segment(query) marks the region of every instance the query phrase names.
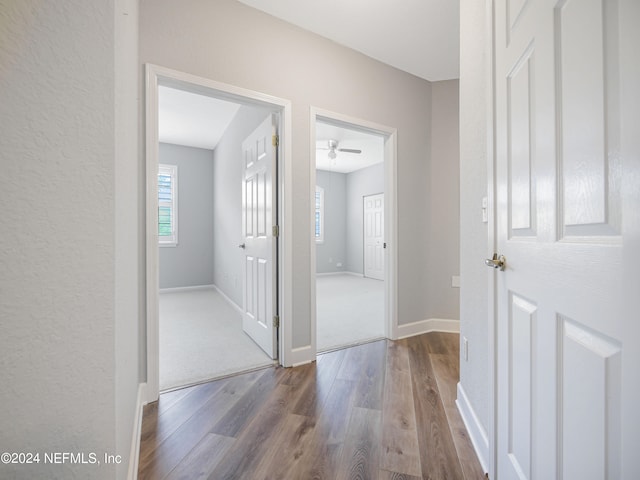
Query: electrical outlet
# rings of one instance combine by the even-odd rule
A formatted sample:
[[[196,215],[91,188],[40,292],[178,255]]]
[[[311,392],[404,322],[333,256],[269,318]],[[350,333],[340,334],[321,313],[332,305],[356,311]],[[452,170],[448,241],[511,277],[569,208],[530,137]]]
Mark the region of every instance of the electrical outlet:
[[[465,361],[468,361],[468,341],[466,337],[463,337],[463,357]]]
[[[336,267],[340,268],[341,266],[342,268],[342,263],[340,262],[339,261],[336,265]]]

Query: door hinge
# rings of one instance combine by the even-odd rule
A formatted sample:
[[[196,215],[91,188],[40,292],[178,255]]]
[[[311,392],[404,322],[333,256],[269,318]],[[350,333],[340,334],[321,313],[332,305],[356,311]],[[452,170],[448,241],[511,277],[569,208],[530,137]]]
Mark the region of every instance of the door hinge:
[[[279,328],[279,317],[278,315],[274,315],[273,318],[273,327],[275,328]]]
[[[272,138],[272,145],[277,147],[279,144],[279,136],[277,135],[273,135]]]
[[[272,236],[275,237],[279,237],[279,227],[278,225],[274,225],[272,228]]]

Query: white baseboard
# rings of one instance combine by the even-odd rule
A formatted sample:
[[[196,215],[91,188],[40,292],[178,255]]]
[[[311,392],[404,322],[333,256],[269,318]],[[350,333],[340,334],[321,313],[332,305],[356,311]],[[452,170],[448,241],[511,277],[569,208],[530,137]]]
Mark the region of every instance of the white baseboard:
[[[173,293],[191,291],[201,290],[205,290],[215,288],[215,285],[198,285],[194,286],[179,287],[165,288],[160,288],[159,291],[161,293]]]
[[[325,276],[344,275],[349,275],[358,277],[363,278],[363,274],[349,271],[335,271],[337,272],[332,272],[316,273],[316,276]]]
[[[229,297],[217,286],[216,285],[212,285],[213,289],[217,291],[229,304],[232,307],[236,310],[241,314],[243,313],[242,308],[238,305]]]
[[[480,422],[464,391],[462,386],[459,382],[457,385],[457,395],[456,404],[464,423],[483,470],[486,473],[488,473],[489,444],[487,434]]]
[[[127,480],[136,480],[138,471],[140,444],[141,430],[143,415],[143,409],[145,404],[149,402],[146,401],[146,383],[141,383],[138,387],[136,406],[136,410],[134,420],[134,425],[131,443],[131,447],[129,459],[129,466],[127,476]]]
[[[459,333],[459,320],[431,318],[431,319],[424,320],[407,324],[399,325],[396,328],[396,339],[401,339],[436,331],[438,332]]]

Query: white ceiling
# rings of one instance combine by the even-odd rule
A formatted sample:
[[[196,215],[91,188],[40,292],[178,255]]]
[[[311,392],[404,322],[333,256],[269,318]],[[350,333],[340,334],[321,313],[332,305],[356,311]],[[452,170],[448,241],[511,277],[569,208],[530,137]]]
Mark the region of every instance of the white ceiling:
[[[159,86],[159,141],[161,142],[213,150],[215,148],[240,107],[238,104],[167,87]]]
[[[430,81],[446,80],[459,77],[459,0],[403,0],[397,1],[379,0],[238,0],[245,4],[332,40],[394,67]]]
[[[326,123],[316,122],[316,169],[342,173],[348,173],[383,162],[384,158],[384,139],[380,136],[371,134],[332,125]],[[362,149],[362,154],[355,154],[336,151],[336,159],[329,159],[328,143],[330,139],[338,141],[338,148]]]

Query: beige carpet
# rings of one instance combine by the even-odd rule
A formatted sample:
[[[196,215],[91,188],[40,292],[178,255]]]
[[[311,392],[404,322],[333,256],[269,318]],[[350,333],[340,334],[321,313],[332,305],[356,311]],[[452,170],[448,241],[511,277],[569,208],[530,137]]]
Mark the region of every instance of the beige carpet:
[[[160,391],[197,383],[231,374],[272,364],[273,362],[242,330],[241,313],[213,288],[209,289],[161,293],[159,297],[160,315],[159,333],[160,339]]]
[[[317,332],[316,342],[318,351],[326,351],[375,339],[384,338],[384,282],[349,274],[337,274],[335,275],[320,275],[316,277]]]

